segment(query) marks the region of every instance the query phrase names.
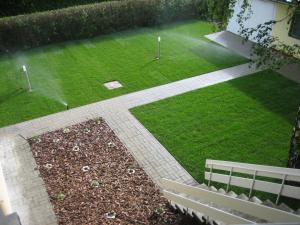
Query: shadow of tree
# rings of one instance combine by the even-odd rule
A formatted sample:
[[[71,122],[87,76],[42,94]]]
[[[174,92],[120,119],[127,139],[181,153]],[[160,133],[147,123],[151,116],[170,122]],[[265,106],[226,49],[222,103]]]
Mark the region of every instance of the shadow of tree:
[[[242,79],[231,80],[230,84],[232,86],[258,102],[270,111],[280,116],[293,125],[297,110],[300,104],[300,84],[285,78],[279,74],[270,70],[268,70],[257,74],[245,77]]]

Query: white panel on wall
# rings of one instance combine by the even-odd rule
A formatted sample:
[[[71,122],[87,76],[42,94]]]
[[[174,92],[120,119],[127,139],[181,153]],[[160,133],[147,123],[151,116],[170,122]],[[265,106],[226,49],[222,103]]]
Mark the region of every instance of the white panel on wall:
[[[246,28],[253,28],[262,23],[272,20],[274,20],[276,15],[276,3],[273,2],[269,0],[249,0],[253,13],[251,16],[244,24]],[[234,9],[234,13],[232,17],[229,21],[227,28],[227,30],[233,33],[238,34],[239,28],[240,28],[238,23],[237,22],[237,16],[241,9],[241,7],[243,0],[238,0],[236,4]]]

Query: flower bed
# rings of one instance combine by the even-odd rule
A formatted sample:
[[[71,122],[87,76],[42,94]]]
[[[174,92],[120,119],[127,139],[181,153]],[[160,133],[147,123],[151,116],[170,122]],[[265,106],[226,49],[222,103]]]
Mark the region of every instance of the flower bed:
[[[29,142],[39,170],[44,181],[59,224],[171,224],[180,224],[181,220],[180,216],[171,211],[166,200],[161,194],[158,189],[136,162],[106,123],[101,119],[89,121],[63,129],[47,133],[38,137],[31,138]]]

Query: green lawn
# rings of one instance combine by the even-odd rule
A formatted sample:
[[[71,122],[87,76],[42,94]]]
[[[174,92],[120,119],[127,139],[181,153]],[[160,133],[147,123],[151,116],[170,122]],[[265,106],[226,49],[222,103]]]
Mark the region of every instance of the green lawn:
[[[63,110],[64,106],[59,101],[65,100],[71,107],[75,107],[135,91],[190,77],[196,75],[232,66],[246,62],[244,58],[238,56],[226,49],[210,42],[203,37],[206,34],[214,32],[211,24],[199,21],[189,21],[187,22],[168,25],[157,28],[146,28],[112,34],[92,39],[58,44],[10,55],[0,56],[0,127],[34,118]],[[27,65],[34,90],[31,94],[25,91],[26,85],[21,69],[22,64]],[[118,80],[125,86],[121,89],[110,91],[103,88],[103,83],[112,80]],[[159,34],[162,38],[161,47],[161,60],[154,60],[156,53],[156,41]]]
[[[293,82],[271,71],[265,71],[259,73],[184,94],[147,105],[132,109],[133,113],[145,126],[170,152],[197,181],[203,183],[205,162],[206,159],[225,160],[286,167],[287,162],[290,138],[294,121],[300,101],[300,85]]]

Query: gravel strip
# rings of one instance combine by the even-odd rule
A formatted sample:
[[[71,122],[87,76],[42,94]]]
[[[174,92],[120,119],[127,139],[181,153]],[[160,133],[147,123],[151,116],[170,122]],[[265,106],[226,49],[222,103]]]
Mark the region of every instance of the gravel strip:
[[[40,173],[44,181],[59,224],[78,225],[88,224],[92,225],[103,224],[182,224],[181,217],[170,209],[168,203],[151,180],[137,163],[107,124],[100,118],[98,119],[89,121],[29,139],[29,142]]]

